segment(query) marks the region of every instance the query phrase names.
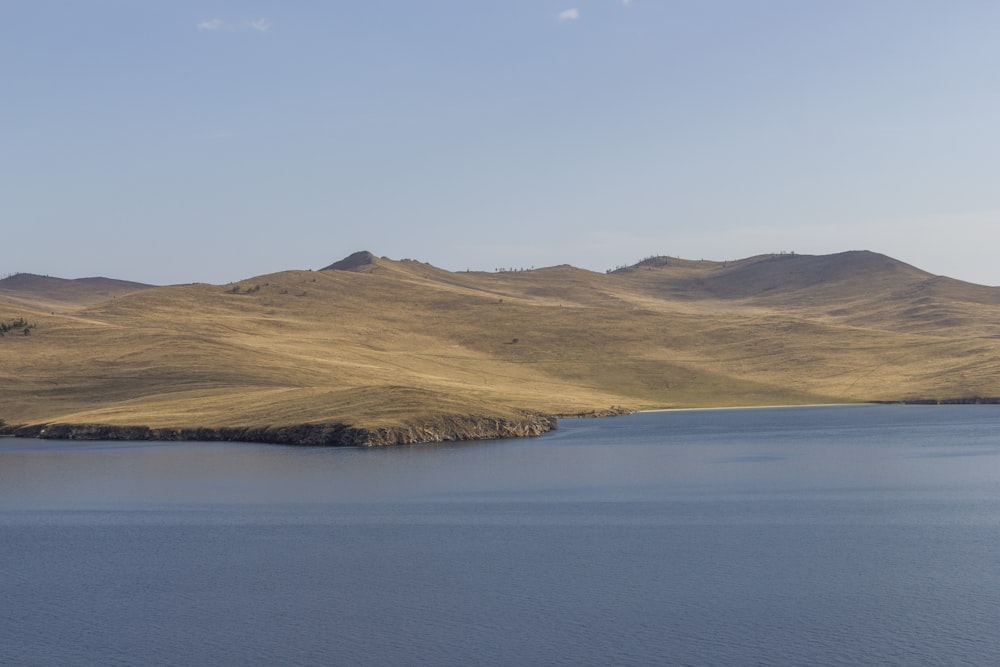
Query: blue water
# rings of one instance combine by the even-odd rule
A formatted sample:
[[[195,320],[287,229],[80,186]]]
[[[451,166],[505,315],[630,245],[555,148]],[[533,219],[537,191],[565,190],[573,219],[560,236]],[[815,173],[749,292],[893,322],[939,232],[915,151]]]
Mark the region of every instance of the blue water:
[[[622,418],[561,421],[559,430],[537,439],[376,449],[308,449],[228,443],[83,443],[0,439],[0,665],[413,665],[1000,664],[1000,406],[853,406],[651,413]]]

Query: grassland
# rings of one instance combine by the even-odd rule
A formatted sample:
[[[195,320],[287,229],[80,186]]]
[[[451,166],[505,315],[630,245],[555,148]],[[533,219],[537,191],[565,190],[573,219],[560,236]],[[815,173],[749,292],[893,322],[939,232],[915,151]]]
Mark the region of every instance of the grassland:
[[[827,256],[776,255],[724,263],[655,258],[607,275],[564,266],[517,272],[448,272],[417,261],[395,261],[360,253],[321,271],[285,271],[226,285],[198,284],[158,287],[100,279],[72,281],[21,275],[0,281],[0,320],[22,318],[36,325],[29,334],[0,337],[0,416],[9,424],[71,423],[184,427],[258,427],[337,422],[362,427],[409,425],[444,415],[514,416],[528,410],[567,415],[624,406],[630,409],[1000,397],[1000,290],[934,276],[880,254],[854,252]]]

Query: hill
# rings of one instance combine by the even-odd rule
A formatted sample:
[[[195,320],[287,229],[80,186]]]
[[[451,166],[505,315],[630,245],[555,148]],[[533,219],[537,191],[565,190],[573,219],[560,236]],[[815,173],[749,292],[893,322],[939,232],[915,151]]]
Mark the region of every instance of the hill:
[[[9,303],[22,303],[33,308],[56,310],[72,309],[97,303],[112,297],[150,288],[151,285],[121,280],[117,280],[100,277],[83,278],[70,280],[27,273],[19,273],[0,280],[0,299]]]
[[[1000,290],[938,277],[877,253],[851,252],[828,256],[774,255],[723,263],[656,257],[605,275],[564,265],[519,272],[450,272],[413,260],[394,261],[362,251],[318,271],[287,271],[224,285],[195,284],[155,288],[117,281],[96,284],[53,279],[0,282],[0,319],[23,317],[38,325],[28,335],[0,338],[0,416],[10,424],[94,424],[174,429],[201,428],[286,429],[303,425],[341,424],[360,429],[405,429],[407,439],[433,438],[448,422],[472,416],[516,426],[535,413],[572,414],[619,409],[831,402],[966,399],[1000,396]],[[493,431],[467,430],[471,437]]]

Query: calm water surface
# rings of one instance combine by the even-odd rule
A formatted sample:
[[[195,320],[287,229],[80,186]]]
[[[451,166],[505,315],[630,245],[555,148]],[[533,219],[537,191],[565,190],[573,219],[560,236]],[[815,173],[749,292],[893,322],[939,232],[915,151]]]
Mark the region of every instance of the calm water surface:
[[[227,443],[82,443],[0,439],[0,665],[222,665],[824,664],[1000,664],[1000,406],[853,406],[648,413],[625,418],[561,421],[559,430],[537,439],[380,449],[312,449]]]

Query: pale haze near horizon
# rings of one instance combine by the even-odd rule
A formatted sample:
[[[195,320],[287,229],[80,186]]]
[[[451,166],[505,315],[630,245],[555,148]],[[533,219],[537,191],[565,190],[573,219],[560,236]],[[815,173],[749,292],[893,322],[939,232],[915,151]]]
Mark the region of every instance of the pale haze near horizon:
[[[868,248],[929,271],[987,285],[1000,285],[1000,264],[994,257],[1000,234],[1000,3],[895,1],[763,2],[668,2],[611,0],[464,2],[158,2],[7,0],[0,29],[0,213],[4,242],[0,273],[31,272],[70,278],[99,275],[154,283],[225,282],[285,269],[319,268],[359,249],[461,271],[568,264],[599,271],[655,254],[722,260],[783,251],[813,255]]]

